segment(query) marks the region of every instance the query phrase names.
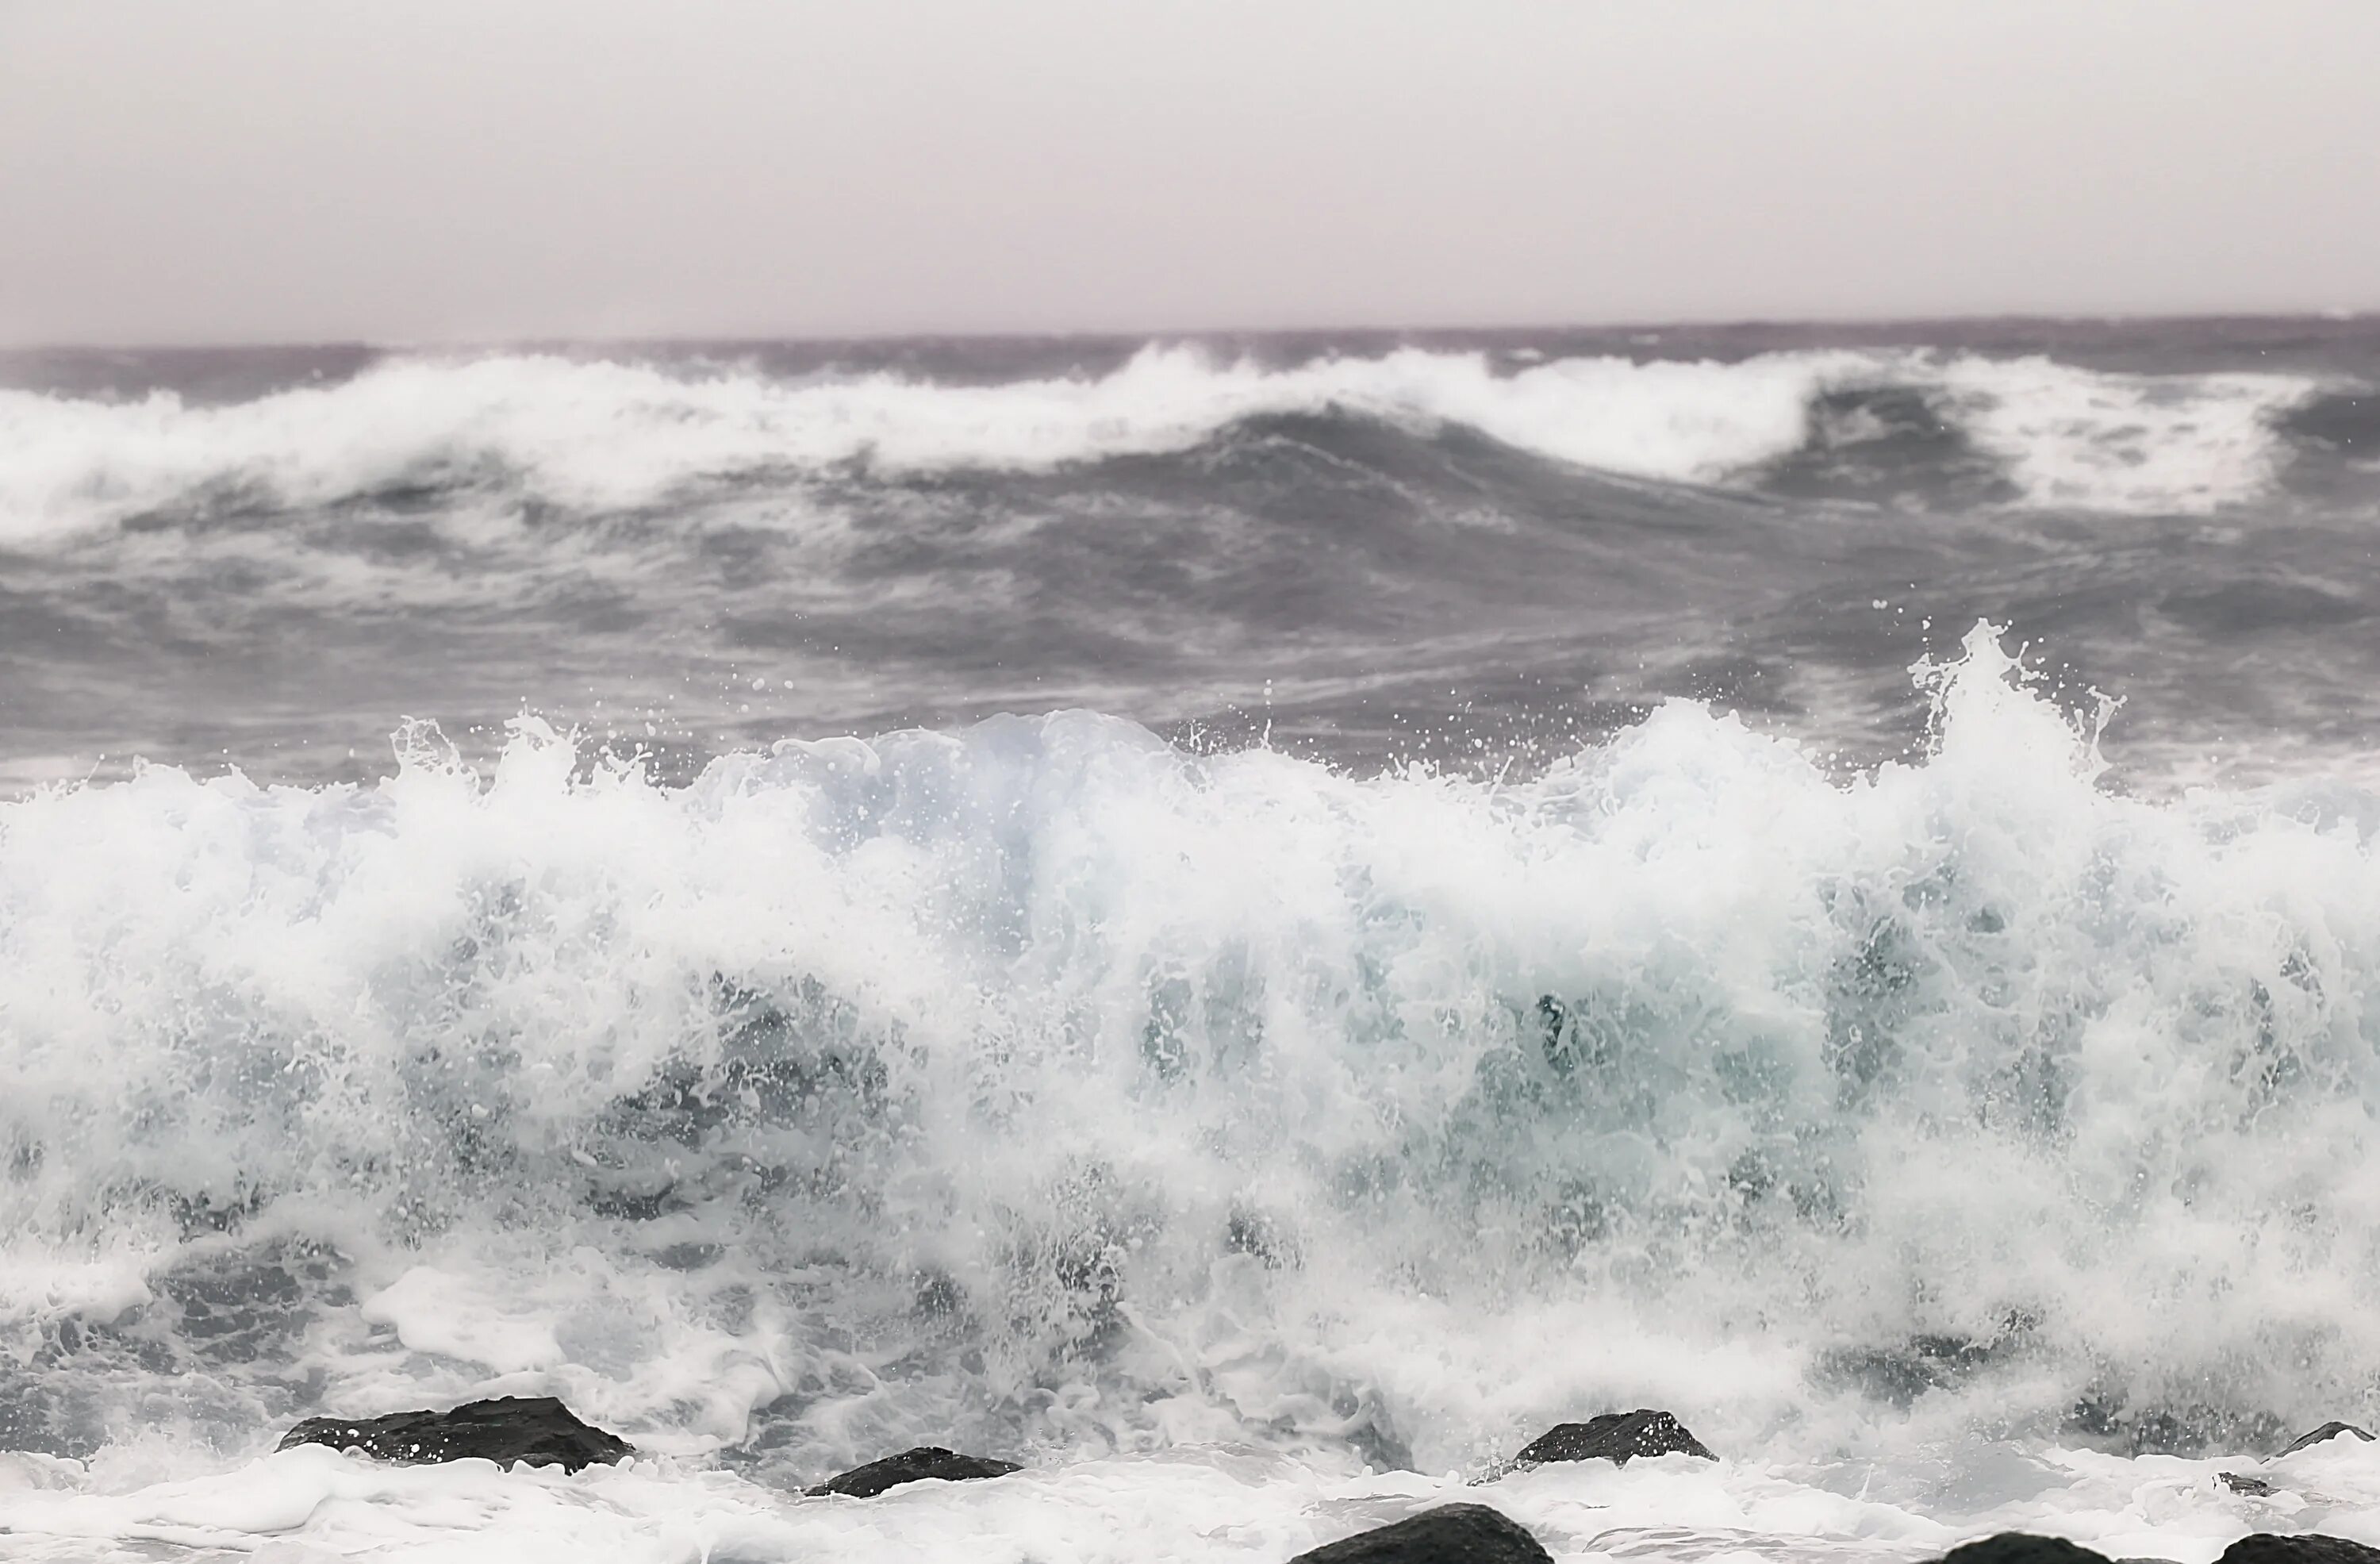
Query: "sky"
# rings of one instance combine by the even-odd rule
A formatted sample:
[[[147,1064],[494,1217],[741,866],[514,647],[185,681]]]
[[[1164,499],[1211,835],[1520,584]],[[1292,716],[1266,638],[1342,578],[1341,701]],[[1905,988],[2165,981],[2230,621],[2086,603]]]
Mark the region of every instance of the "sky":
[[[0,0],[0,342],[139,344],[1464,325],[2012,313],[2135,313],[2380,310],[2380,4],[2364,0]]]

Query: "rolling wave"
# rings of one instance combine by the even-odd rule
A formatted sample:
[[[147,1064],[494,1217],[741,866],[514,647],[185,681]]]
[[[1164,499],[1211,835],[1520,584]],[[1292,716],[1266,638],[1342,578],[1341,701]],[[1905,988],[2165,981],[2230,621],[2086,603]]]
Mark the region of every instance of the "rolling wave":
[[[2254,498],[2289,456],[2280,421],[2324,389],[2316,377],[2275,373],[2131,374],[2076,368],[2039,357],[2010,359],[1922,350],[1845,349],[1764,353],[1731,362],[1566,358],[1512,367],[1483,354],[1403,349],[1272,368],[1186,347],[1148,347],[1111,372],[971,385],[880,373],[776,377],[746,367],[703,369],[525,354],[387,360],[333,385],[298,386],[218,406],[160,391],[128,400],[0,390],[0,536],[21,547],[111,526],[249,508],[301,509],[409,492],[484,487],[516,502],[600,512],[663,505],[721,486],[848,474],[892,482],[965,471],[1035,473],[1120,458],[1191,452],[1255,420],[1304,415],[1352,416],[1423,435],[1455,427],[1559,463],[1657,483],[1757,484],[1765,469],[1815,446],[1839,448],[1889,433],[1871,417],[1821,418],[1828,397],[1899,389],[1997,469],[2015,504],[2126,514],[2208,512]]]

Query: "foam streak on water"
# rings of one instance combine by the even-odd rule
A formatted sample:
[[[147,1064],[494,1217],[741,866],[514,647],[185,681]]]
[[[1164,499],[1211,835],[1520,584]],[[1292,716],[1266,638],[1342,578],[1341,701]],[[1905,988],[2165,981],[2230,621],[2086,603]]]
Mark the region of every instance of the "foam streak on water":
[[[486,776],[410,730],[400,774],[377,787],[270,789],[164,768],[0,806],[0,1444],[19,1448],[0,1522],[228,1546],[305,1521],[340,1538],[441,1503],[577,1538],[635,1534],[645,1558],[687,1558],[749,1511],[750,1558],[864,1556],[833,1511],[787,1513],[768,1492],[912,1442],[955,1443],[1050,1467],[1050,1558],[1106,1558],[1103,1528],[1139,1514],[1153,1557],[1284,1557],[1365,1505],[1427,1489],[1374,1469],[1474,1472],[1554,1420],[1615,1406],[1667,1405],[1737,1465],[1680,1479],[1702,1526],[1855,1538],[1913,1558],[1941,1540],[1936,1518],[2103,1479],[2080,1453],[2018,1497],[1978,1494],[1978,1448],[2091,1448],[2195,1497],[2107,1497],[2109,1531],[2184,1561],[2220,1516],[2195,1466],[2133,1467],[2134,1451],[2255,1452],[2292,1428],[2380,1411],[2380,1177],[2370,1103],[2380,1100],[2380,864],[2353,812],[2243,793],[2148,802],[2104,789],[2095,748],[1980,628],[1954,666],[1927,669],[1937,738],[1921,760],[1842,782],[1786,740],[1683,703],[1524,784],[1347,774],[1265,751],[1194,759],[1127,724],[1082,713],[730,755],[682,790],[582,762],[569,739],[527,721]],[[300,1412],[371,1413],[480,1393],[556,1393],[673,1465],[571,1483],[369,1472],[304,1451],[219,1483]],[[1588,1550],[1590,1480],[1513,1490]],[[1018,1500],[969,1497],[880,1512],[929,1531]],[[1779,1483],[1803,1521],[1760,1519]],[[169,1476],[197,1486],[94,1497]]]

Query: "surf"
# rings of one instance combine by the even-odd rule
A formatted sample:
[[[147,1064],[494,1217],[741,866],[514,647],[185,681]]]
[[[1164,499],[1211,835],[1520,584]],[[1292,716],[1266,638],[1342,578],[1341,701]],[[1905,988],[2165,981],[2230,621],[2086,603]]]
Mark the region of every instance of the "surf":
[[[1937,715],[1925,753],[1846,780],[1791,742],[1684,703],[1521,784],[1406,770],[1363,777],[1264,750],[1196,757],[1124,722],[1082,712],[736,753],[673,788],[528,719],[484,770],[414,729],[395,776],[374,786],[269,787],[164,768],[0,804],[0,996],[12,1090],[0,1110],[6,1369],[19,1446],[75,1458],[150,1436],[236,1454],[301,1409],[536,1387],[662,1454],[805,1476],[916,1442],[1072,1458],[1224,1438],[1332,1463],[1460,1471],[1588,1397],[1674,1407],[1713,1443],[1786,1459],[1885,1453],[1980,1429],[2183,1453],[2362,1409],[2372,1338],[2372,974],[2380,873],[2357,821],[2246,794],[2143,801],[2105,788],[2095,739],[1981,627],[1955,661],[1920,670]]]

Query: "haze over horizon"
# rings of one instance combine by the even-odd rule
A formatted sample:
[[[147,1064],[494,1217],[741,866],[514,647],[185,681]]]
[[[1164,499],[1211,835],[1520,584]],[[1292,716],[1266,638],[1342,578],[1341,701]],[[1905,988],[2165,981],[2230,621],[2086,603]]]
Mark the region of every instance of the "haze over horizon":
[[[1115,6],[1038,0],[994,11],[942,0],[879,6],[431,1],[369,14],[270,0],[0,4],[0,343],[141,345],[1408,328],[1687,321],[2364,312],[2380,305],[2380,95],[2368,91],[2380,8],[2307,1],[2176,8],[2151,3],[1696,7],[1306,4]]]

